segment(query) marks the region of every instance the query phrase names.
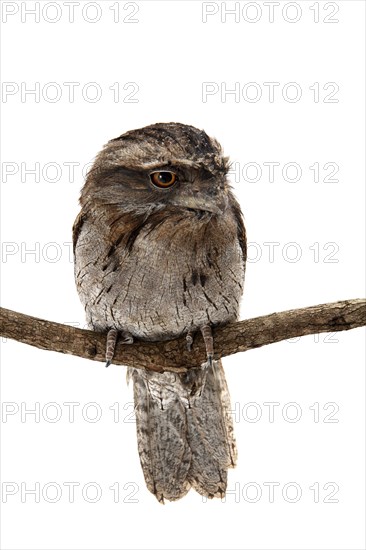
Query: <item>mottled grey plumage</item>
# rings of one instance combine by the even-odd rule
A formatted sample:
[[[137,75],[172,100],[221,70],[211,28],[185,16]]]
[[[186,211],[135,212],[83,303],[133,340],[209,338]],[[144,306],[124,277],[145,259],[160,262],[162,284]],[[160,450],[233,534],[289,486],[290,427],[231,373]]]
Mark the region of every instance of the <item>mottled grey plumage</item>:
[[[175,123],[160,123],[126,133],[110,141],[98,155],[83,188],[80,201],[82,209],[74,224],[75,274],[78,292],[84,305],[89,325],[99,332],[117,328],[126,343],[135,338],[153,341],[166,340],[196,331],[207,325],[214,326],[237,319],[244,278],[246,251],[245,231],[239,206],[231,192],[227,181],[228,161],[222,154],[220,145],[205,133],[191,126]],[[235,466],[236,450],[230,411],[230,400],[221,361],[214,361],[212,366],[207,362],[183,375],[171,373],[160,374],[138,369],[131,369],[134,388],[139,454],[147,485],[160,501],[179,499],[192,487],[205,497],[221,496],[225,493],[228,467]],[[156,172],[160,180],[173,173],[175,181],[169,187],[155,186]]]

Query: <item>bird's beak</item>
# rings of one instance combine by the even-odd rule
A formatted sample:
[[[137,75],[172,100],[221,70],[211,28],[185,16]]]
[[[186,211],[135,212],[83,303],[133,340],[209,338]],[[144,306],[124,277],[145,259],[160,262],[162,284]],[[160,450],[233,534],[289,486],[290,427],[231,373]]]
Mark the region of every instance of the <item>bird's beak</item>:
[[[219,193],[221,194],[207,194],[206,196],[202,196],[202,193],[195,194],[193,189],[192,194],[184,197],[184,206],[191,209],[196,210],[205,211],[220,215],[224,213],[228,205],[228,201],[227,194]]]

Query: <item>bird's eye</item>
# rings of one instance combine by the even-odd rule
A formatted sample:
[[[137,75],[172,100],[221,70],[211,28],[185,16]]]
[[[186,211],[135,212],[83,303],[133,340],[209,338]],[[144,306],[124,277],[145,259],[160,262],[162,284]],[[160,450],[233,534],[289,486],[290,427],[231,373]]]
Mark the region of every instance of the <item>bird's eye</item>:
[[[175,173],[167,171],[157,171],[159,172],[154,172],[150,174],[151,182],[157,187],[162,188],[166,188],[170,187],[177,181],[177,177]]]

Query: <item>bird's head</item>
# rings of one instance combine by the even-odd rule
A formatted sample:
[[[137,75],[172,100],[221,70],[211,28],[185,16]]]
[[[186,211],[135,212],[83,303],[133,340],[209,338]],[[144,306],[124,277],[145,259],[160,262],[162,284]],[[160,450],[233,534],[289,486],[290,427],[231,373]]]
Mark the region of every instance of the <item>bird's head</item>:
[[[229,168],[228,159],[223,156],[221,147],[215,139],[209,137],[206,133],[191,126],[178,123],[159,123],[128,132],[108,142],[96,158],[94,165],[89,172],[80,200],[82,205],[93,202],[95,206],[108,204],[119,205],[122,211],[141,211],[169,207],[192,210],[198,213],[219,214],[224,212],[228,204],[230,191],[226,176]]]

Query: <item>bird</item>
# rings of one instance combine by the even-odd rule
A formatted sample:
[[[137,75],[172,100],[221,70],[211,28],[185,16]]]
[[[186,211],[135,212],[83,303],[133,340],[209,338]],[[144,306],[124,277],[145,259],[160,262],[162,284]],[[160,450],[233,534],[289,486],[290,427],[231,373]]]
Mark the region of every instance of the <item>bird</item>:
[[[161,122],[126,132],[108,142],[97,155],[87,175],[80,197],[81,209],[73,226],[73,243],[76,287],[90,328],[107,334],[106,367],[112,362],[116,339],[127,345],[137,340],[156,342],[185,336],[188,350],[193,348],[195,336],[201,333],[206,347],[205,361],[183,372],[156,372],[143,368],[128,368],[128,377],[133,383],[138,452],[147,487],[160,503],[181,499],[191,488],[206,498],[223,497],[226,491],[228,469],[236,465],[237,449],[234,435],[229,392],[221,360],[214,357],[213,328],[237,321],[243,291],[246,257],[246,234],[241,208],[233,193],[228,177],[230,163],[218,141],[194,126],[175,122]]]

